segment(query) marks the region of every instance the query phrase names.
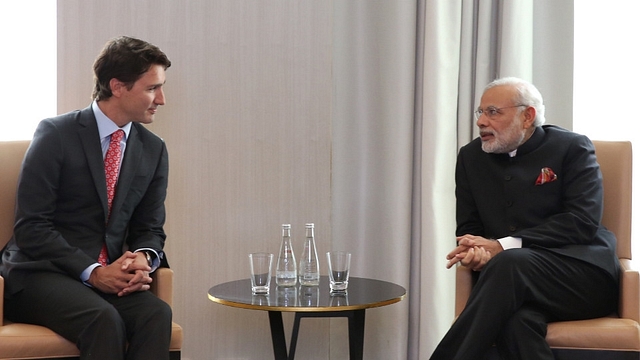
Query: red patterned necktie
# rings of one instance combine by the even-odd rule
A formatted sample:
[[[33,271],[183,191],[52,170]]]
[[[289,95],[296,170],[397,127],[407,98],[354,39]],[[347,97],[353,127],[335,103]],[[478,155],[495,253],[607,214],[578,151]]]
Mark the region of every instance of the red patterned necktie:
[[[124,131],[120,129],[111,134],[109,146],[104,161],[107,190],[108,210],[108,216],[110,214],[115,192],[119,172],[121,157],[121,148],[120,143],[124,135]],[[108,257],[106,243],[103,246],[99,255],[98,261],[102,266],[106,266],[108,263]]]

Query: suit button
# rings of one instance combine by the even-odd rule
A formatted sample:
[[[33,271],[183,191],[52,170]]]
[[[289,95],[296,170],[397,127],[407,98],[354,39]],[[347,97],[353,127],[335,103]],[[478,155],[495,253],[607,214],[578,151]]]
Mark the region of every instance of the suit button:
[[[510,181],[512,178],[512,176],[510,175],[505,175],[504,179],[507,181]]]
[[[516,230],[516,226],[512,225],[508,227],[510,228],[508,229],[512,232],[515,232]]]

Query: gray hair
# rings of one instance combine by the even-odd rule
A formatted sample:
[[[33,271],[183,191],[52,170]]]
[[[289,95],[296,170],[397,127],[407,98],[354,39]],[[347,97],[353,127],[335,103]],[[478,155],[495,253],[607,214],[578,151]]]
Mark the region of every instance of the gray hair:
[[[512,100],[516,103],[533,107],[536,111],[536,117],[533,124],[535,127],[542,126],[545,122],[545,107],[542,96],[538,89],[531,83],[522,79],[514,77],[507,77],[503,78],[497,79],[490,83],[485,87],[484,91],[497,86],[501,86],[505,85],[514,87],[516,91],[516,98]]]

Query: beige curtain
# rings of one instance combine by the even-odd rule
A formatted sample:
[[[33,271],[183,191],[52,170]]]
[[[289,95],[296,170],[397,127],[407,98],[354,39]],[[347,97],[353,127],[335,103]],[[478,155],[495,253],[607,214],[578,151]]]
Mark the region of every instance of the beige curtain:
[[[415,30],[416,8],[412,1],[364,0],[335,0],[334,5],[333,65],[332,161],[332,220],[333,248],[352,251],[353,275],[370,277],[395,282],[409,289],[411,241],[411,205],[413,116],[414,108]],[[367,311],[364,355],[365,359],[406,359],[408,310],[409,302],[405,300],[397,304]],[[346,336],[345,326],[331,326],[332,340]],[[338,341],[332,341],[332,357],[340,359],[333,347]]]

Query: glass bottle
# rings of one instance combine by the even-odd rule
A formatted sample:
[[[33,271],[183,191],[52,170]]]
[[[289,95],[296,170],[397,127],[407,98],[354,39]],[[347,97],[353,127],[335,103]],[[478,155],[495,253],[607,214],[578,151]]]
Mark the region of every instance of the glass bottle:
[[[305,225],[306,231],[306,237],[302,256],[300,261],[299,274],[299,281],[301,286],[318,286],[320,277],[319,270],[319,265],[314,236],[314,223],[309,223]]]
[[[297,282],[297,266],[292,244],[291,235],[291,224],[282,224],[282,239],[276,267],[276,285],[286,287],[296,286]]]

